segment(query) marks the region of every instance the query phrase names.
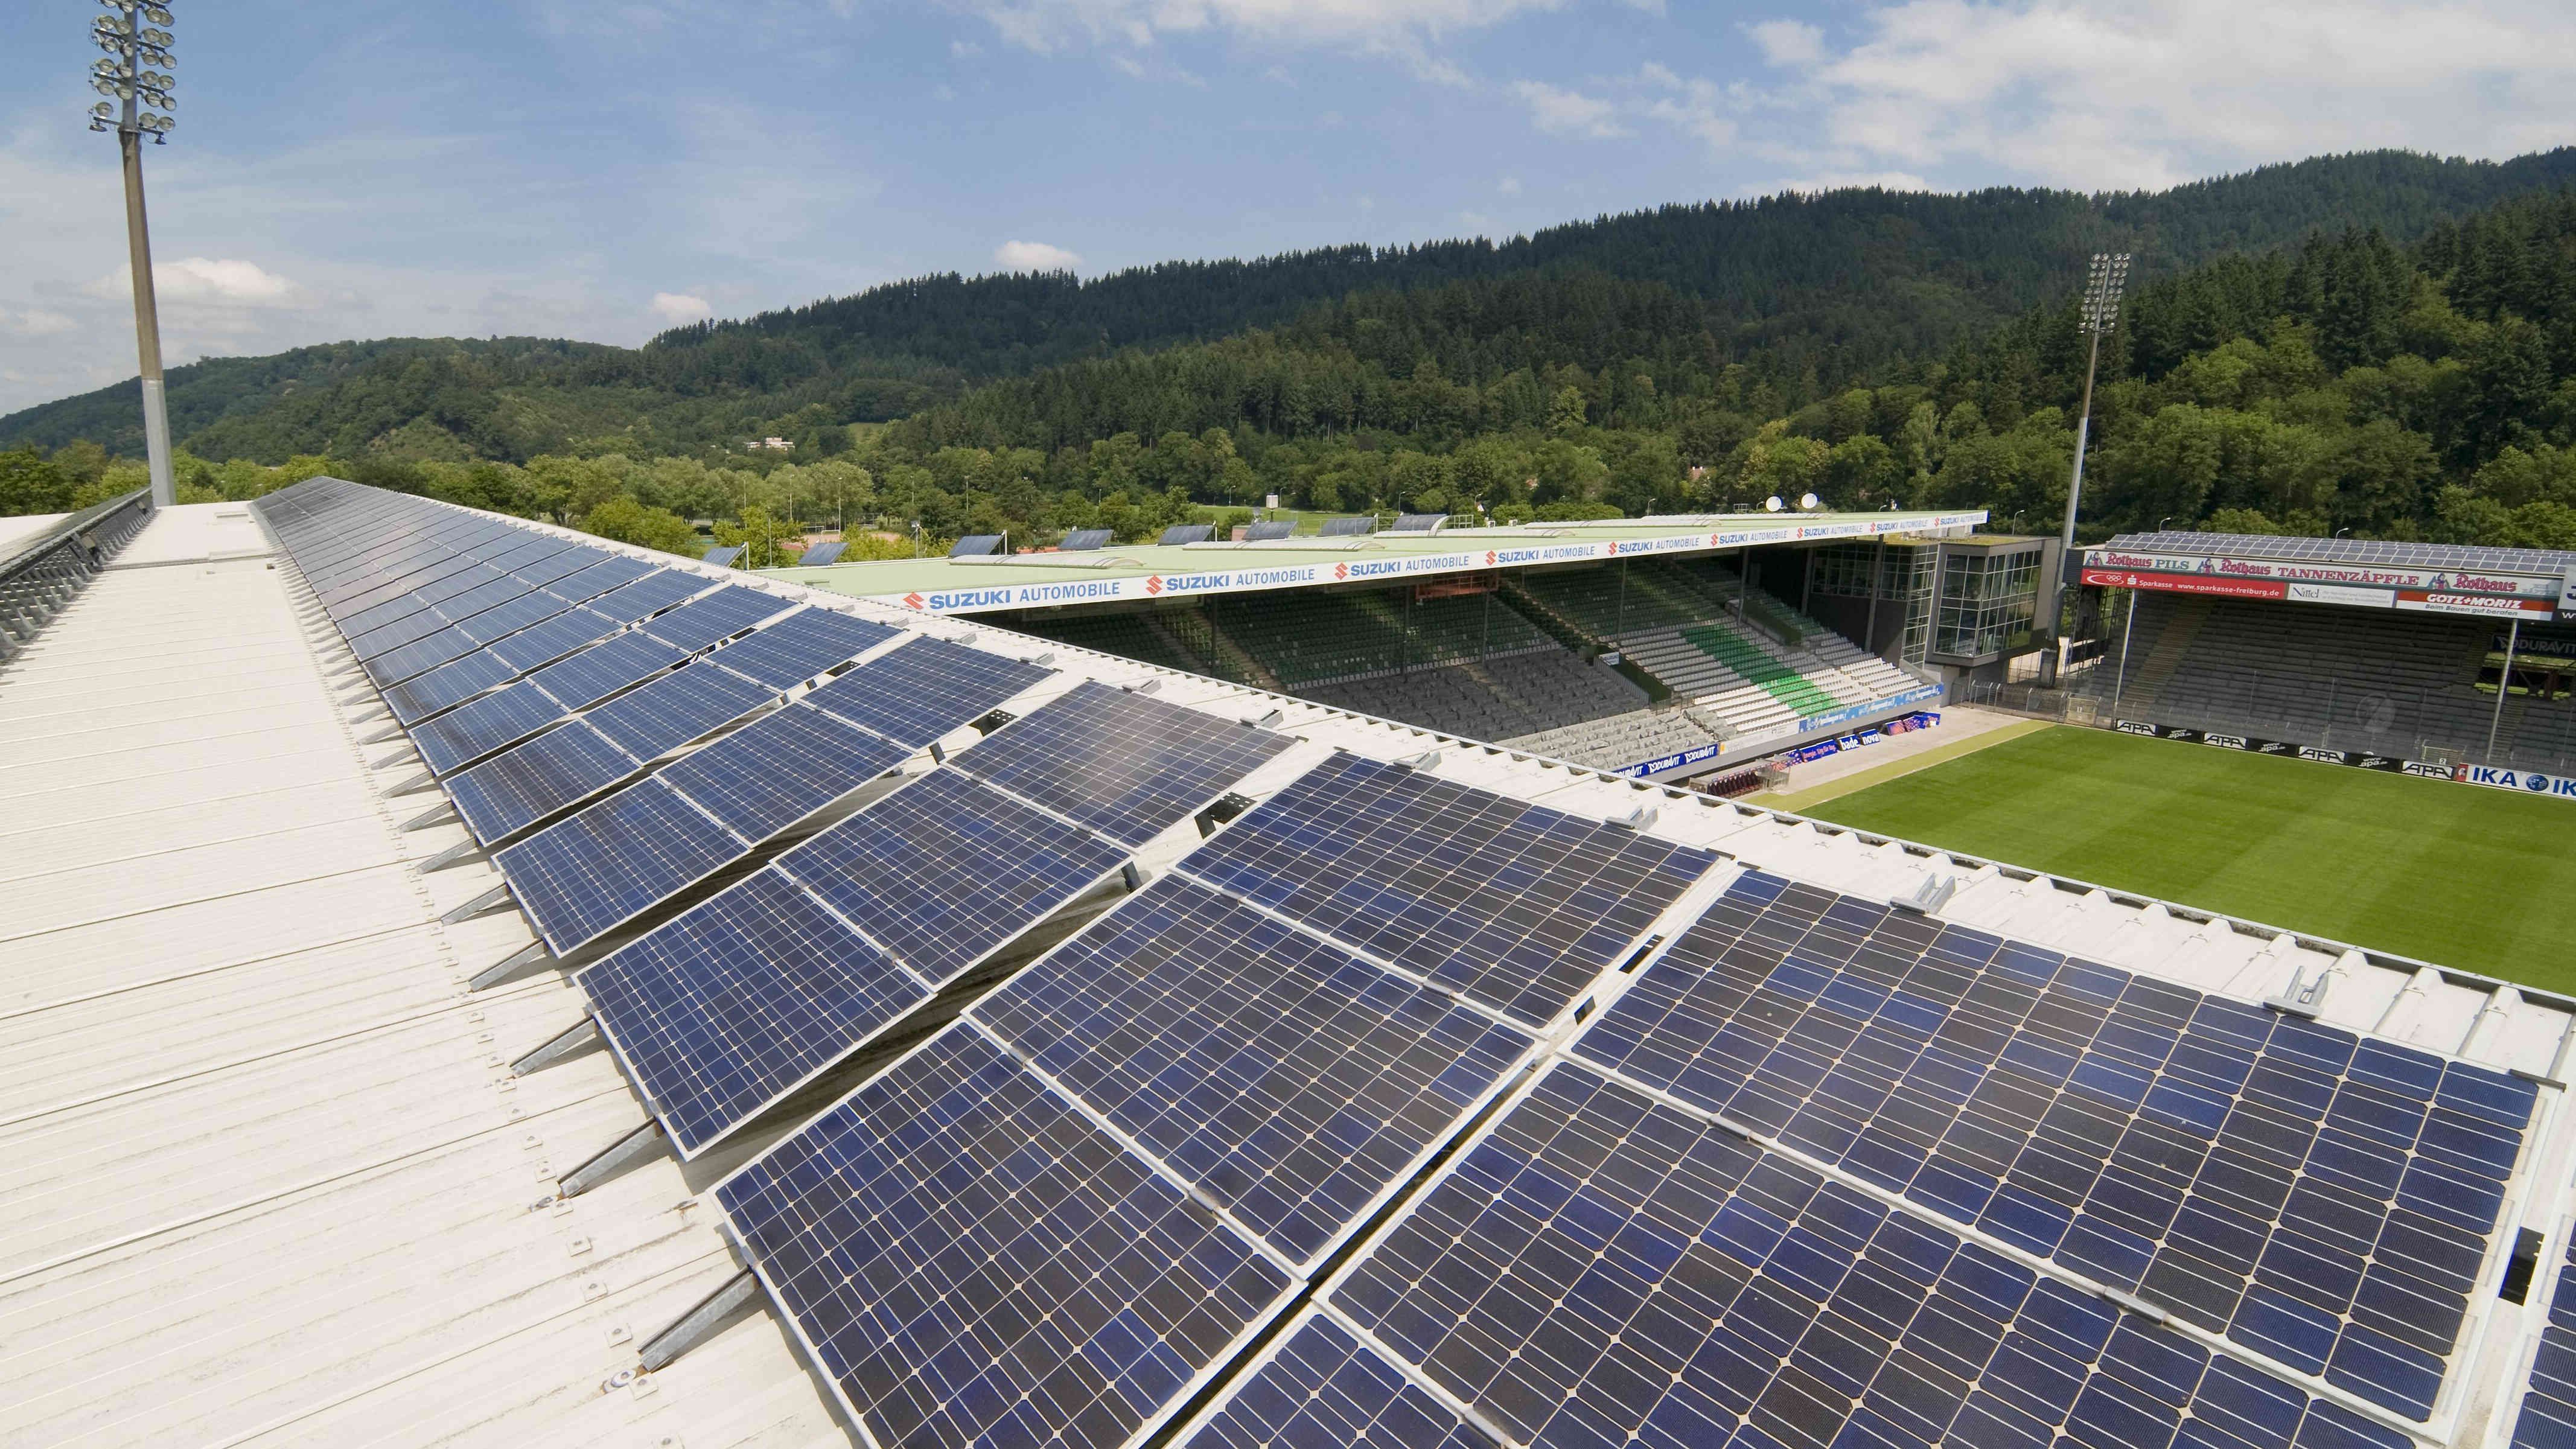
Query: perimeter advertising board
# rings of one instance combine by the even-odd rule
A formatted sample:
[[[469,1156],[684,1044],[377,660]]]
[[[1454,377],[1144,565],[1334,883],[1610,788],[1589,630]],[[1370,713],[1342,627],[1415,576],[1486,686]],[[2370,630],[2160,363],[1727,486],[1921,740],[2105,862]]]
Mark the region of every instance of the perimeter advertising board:
[[[1819,522],[1728,528],[1648,539],[1557,539],[1438,554],[1358,554],[1346,559],[1264,567],[1257,553],[1236,553],[1240,566],[1124,577],[1052,580],[869,597],[878,602],[922,612],[948,615],[1028,608],[1227,594],[1372,581],[1387,582],[1465,572],[1857,538],[1983,523],[1984,510],[1823,523]],[[1212,564],[1227,557],[1226,549],[1207,549]]]
[[[2081,578],[2086,585],[2201,596],[2297,602],[2501,618],[2548,619],[2576,601],[2565,596],[2566,580],[2559,577],[2396,565],[2359,565],[2289,560],[2137,552],[2104,547],[2086,551]]]

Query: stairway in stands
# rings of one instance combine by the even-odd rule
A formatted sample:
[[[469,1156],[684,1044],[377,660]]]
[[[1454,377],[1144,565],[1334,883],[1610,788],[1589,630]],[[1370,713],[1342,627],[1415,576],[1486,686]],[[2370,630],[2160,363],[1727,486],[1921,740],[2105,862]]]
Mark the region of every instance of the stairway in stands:
[[[2215,602],[2208,597],[2184,596],[2173,599],[2149,650],[2118,688],[2123,709],[2151,705],[2179,667],[2209,616]]]

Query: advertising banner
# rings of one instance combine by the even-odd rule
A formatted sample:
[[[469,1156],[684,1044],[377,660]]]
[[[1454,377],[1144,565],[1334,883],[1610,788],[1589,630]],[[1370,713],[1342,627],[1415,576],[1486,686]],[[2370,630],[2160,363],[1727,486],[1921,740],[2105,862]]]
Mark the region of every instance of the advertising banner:
[[[2399,590],[2396,595],[2394,607],[2404,610],[2466,615],[2547,619],[2554,615],[2554,605],[2550,600],[2415,590]]]
[[[2286,599],[2290,586],[2284,582],[2175,573],[2139,572],[2129,570],[2088,567],[2081,574],[2083,584],[2170,593],[2262,600]]]
[[[1982,523],[1988,515],[1976,511],[1848,521],[1762,525],[1637,540],[1560,538],[1435,554],[1359,554],[1344,560],[1264,566],[1259,551],[1208,549],[1208,570],[1106,578],[1071,578],[863,597],[896,607],[943,615],[1122,601],[1144,602],[1164,598],[1421,577],[1469,571],[1709,551],[1787,543],[1856,538]]]
[[[2453,776],[2460,782],[2568,800],[2576,800],[2576,776],[2552,775],[2536,771],[2519,770],[2482,766],[2462,765]]]
[[[2451,767],[2358,751],[2346,751],[2263,739],[2237,734],[2122,719],[2114,727],[2121,733],[2254,753],[2292,757],[2323,763],[2339,764],[2389,773],[2403,773],[2429,778],[2453,778]]]
[[[2361,564],[2170,553],[2145,553],[2101,547],[2086,551],[2087,570],[2113,570],[2145,573],[2334,585],[2387,590],[2408,590],[2514,596],[2557,600],[2563,582],[2557,577],[2403,565]]]

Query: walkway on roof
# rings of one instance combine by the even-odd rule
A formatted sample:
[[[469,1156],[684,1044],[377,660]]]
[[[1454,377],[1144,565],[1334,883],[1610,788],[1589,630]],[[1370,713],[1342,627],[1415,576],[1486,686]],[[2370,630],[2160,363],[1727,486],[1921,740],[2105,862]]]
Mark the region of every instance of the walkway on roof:
[[[598,1054],[514,1083],[503,1062],[581,1015],[570,984],[553,972],[468,998],[462,978],[527,939],[515,913],[442,928],[437,916],[488,885],[487,872],[415,873],[456,831],[400,831],[421,800],[389,800],[299,621],[291,580],[238,505],[170,509],[0,676],[0,1205],[0,1445],[422,1442],[788,1444],[849,1442],[768,1315],[750,1315],[639,1395],[601,1386],[654,1333],[736,1271],[712,1224],[668,1161],[633,1169],[562,1210],[532,1210],[561,1172],[645,1119],[608,1059]]]

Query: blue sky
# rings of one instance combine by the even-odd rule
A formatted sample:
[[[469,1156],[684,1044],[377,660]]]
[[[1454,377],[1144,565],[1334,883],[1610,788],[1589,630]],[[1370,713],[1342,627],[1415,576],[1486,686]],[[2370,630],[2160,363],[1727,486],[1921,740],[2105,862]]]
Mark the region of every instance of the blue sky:
[[[1059,263],[1090,274],[1154,260],[1522,230],[1656,203],[1869,181],[1950,189],[1997,184],[2148,188],[2319,152],[2388,145],[2496,158],[2576,140],[2561,99],[2576,82],[2576,6],[2520,0],[2431,7],[2366,0],[2031,0],[1692,5],[1675,0],[818,0],[720,5],[687,0],[545,0],[418,4],[175,0],[181,129],[147,157],[165,332],[173,361],[369,335],[540,334],[633,344],[673,321],[788,305],[918,273]],[[85,131],[88,0],[0,5],[0,412],[132,375],[113,139]]]

